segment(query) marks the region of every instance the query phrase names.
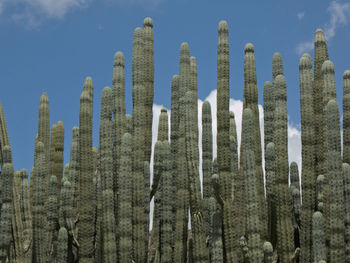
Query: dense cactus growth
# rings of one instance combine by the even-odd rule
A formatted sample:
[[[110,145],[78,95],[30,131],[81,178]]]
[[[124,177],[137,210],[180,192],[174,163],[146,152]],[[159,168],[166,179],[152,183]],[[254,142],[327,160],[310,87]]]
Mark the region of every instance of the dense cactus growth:
[[[98,151],[92,142],[94,88],[90,77],[86,78],[80,98],[79,127],[73,127],[69,159],[63,170],[64,132],[63,122],[59,121],[50,127],[49,101],[46,92],[40,96],[38,128],[34,150],[34,164],[29,179],[27,170],[14,171],[4,112],[0,103],[0,262],[38,263],[43,262],[91,263],[95,262],[150,263],[164,262],[235,263],[301,263],[350,262],[350,70],[343,73],[343,153],[341,149],[341,134],[338,105],[336,101],[335,74],[333,63],[329,60],[324,34],[320,29],[316,31],[315,42],[314,73],[310,54],[303,54],[299,61],[301,133],[301,162],[297,164],[288,158],[288,125],[286,84],[281,53],[274,53],[272,61],[272,79],[264,83],[263,112],[259,112],[254,45],[248,42],[244,49],[244,80],[242,120],[230,110],[229,73],[229,39],[227,22],[221,21],[218,26],[216,105],[198,100],[198,71],[196,58],[191,55],[188,43],[183,42],[180,47],[180,68],[171,81],[171,109],[161,108],[159,119],[153,121],[154,71],[153,22],[151,18],[144,18],[143,29],[135,28],[131,65],[132,69],[132,115],[126,114],[125,91],[125,70],[128,66],[122,52],[115,52],[113,66],[112,89],[106,86],[102,91],[99,122]],[[260,114],[264,115],[264,131],[260,130]],[[158,133],[153,134],[158,120]],[[216,133],[217,145],[212,135]],[[217,123],[212,115],[215,110]]]

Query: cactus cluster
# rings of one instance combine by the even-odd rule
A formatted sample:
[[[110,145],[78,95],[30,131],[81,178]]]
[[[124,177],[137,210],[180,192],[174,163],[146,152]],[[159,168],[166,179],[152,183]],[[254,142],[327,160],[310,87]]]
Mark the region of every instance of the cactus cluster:
[[[242,115],[242,133],[237,135],[236,116],[229,110],[230,90],[229,32],[227,21],[221,21],[218,26],[217,67],[217,159],[214,158],[212,105],[206,101],[198,108],[198,75],[196,58],[190,54],[189,43],[181,43],[179,71],[171,80],[171,111],[161,108],[157,137],[152,150],[152,130],[154,86],[154,55],[153,20],[145,17],[144,28],[135,28],[132,55],[132,115],[126,114],[125,93],[125,60],[122,51],[114,54],[112,86],[102,89],[98,149],[94,148],[92,139],[94,87],[91,77],[86,78],[80,98],[79,127],[73,127],[69,163],[63,164],[64,140],[65,132],[63,122],[59,121],[50,127],[49,99],[45,92],[40,98],[38,128],[34,149],[34,164],[29,177],[27,170],[14,171],[11,151],[3,108],[0,103],[0,262],[36,263],[57,262],[80,263],[119,262],[151,263],[162,262],[236,263],[350,262],[350,70],[344,71],[343,110],[343,145],[341,145],[340,115],[336,97],[333,63],[329,60],[327,46],[323,31],[318,29],[315,35],[314,71],[311,56],[303,53],[299,63],[302,163],[300,167],[293,161],[289,166],[288,151],[287,87],[281,53],[275,52],[272,59],[272,80],[264,83],[264,134],[260,130],[255,55],[253,44],[247,43],[244,49],[244,93]],[[198,110],[202,110],[202,119],[198,120]],[[203,176],[200,178],[200,162]],[[201,120],[202,138],[199,130]],[[240,150],[238,140],[241,135]]]

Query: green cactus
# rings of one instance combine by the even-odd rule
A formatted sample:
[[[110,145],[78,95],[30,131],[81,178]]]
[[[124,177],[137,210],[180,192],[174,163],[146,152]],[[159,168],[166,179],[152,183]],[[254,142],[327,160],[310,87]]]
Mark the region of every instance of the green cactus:
[[[12,160],[12,156],[11,149],[9,145],[5,145],[2,149],[2,170],[0,175],[2,184],[1,185],[1,193],[2,197],[0,211],[0,232],[1,236],[0,243],[0,261],[6,262],[6,259],[10,259],[10,244],[12,239],[11,234],[12,215],[13,205],[12,206],[13,198],[13,184],[14,170]]]
[[[323,88],[324,84],[322,72],[322,66],[324,61],[328,60],[328,50],[326,41],[324,33],[321,29],[317,29],[315,33],[314,46],[314,73],[313,96],[313,112],[314,128],[315,146],[314,150],[315,158],[315,172],[316,176],[322,174],[325,176],[325,180],[324,189],[325,193],[324,198],[324,209],[323,213],[325,220],[325,228],[326,243],[329,243],[330,232],[329,227],[329,198],[327,170],[326,162],[327,156],[326,154],[327,150],[325,142],[327,141],[327,136],[328,135],[324,134],[325,130],[325,111],[324,107],[327,102],[325,104],[323,97]]]
[[[226,261],[231,263],[236,261],[235,248],[235,235],[233,230],[234,226],[233,208],[232,201],[232,185],[230,173],[231,166],[229,142],[229,117],[229,52],[228,29],[227,21],[220,21],[218,28],[217,69],[217,151],[217,158],[220,181],[220,195],[223,201],[222,204],[224,247]]]
[[[132,90],[133,104],[133,156],[133,206],[133,257],[135,262],[143,262],[146,256],[145,245],[145,222],[146,218],[144,214],[144,208],[145,184],[143,174],[143,163],[145,159],[145,139],[146,125],[145,121],[146,117],[146,111],[145,102],[146,92],[144,82],[144,69],[143,71],[144,64],[143,60],[144,52],[144,31],[140,28],[136,28],[134,32],[132,63],[132,70],[133,86]]]
[[[273,135],[274,115],[275,103],[274,94],[273,96],[274,89],[272,84],[269,80],[264,83],[264,89],[263,96],[264,106],[263,104],[264,110],[264,137],[265,157],[266,155],[266,148],[268,143],[273,142]]]
[[[265,241],[263,245],[264,259],[263,263],[272,263],[274,262],[273,253],[273,248],[271,243],[267,241]]]
[[[59,230],[58,234],[57,249],[57,256],[56,263],[64,263],[68,262],[68,235],[67,230],[63,227],[62,226]]]
[[[195,93],[187,90],[184,101],[185,113],[186,155],[188,175],[189,181],[190,203],[191,222],[193,243],[193,256],[195,262],[208,262],[208,255],[205,248],[206,238],[202,226],[202,202],[200,189],[199,172],[198,168],[199,166],[198,134],[198,115],[195,115],[194,105],[194,100],[197,100]]]
[[[158,134],[157,140],[160,141],[164,141],[164,140],[168,141],[168,117],[167,110],[166,108],[162,108],[161,111],[161,113],[159,117]]]
[[[299,69],[300,75],[299,79],[300,83],[300,96],[301,118],[301,129],[302,151],[302,165],[301,169],[302,177],[301,176],[302,183],[303,203],[301,208],[300,223],[303,230],[300,233],[300,244],[302,249],[301,258],[301,262],[312,262],[312,218],[315,207],[316,189],[315,185],[316,181],[316,176],[315,171],[316,165],[314,157],[315,153],[315,138],[313,104],[314,95],[313,92],[313,83],[312,62],[309,54],[303,54],[299,62]]]
[[[275,84],[275,78],[279,75],[284,75],[284,71],[282,57],[280,53],[279,52],[275,52],[273,55],[272,64],[272,76],[273,84]]]
[[[132,135],[133,133],[133,120],[131,115],[130,114],[126,114],[125,116],[126,122],[126,127],[125,132],[128,133]]]
[[[119,240],[117,241],[118,249],[118,258],[119,262],[124,263],[129,263],[132,259],[132,211],[130,208],[132,204],[132,197],[130,193],[132,192],[132,183],[130,179],[132,175],[132,137],[129,133],[125,133],[122,138],[121,151],[121,155],[118,180],[119,193],[118,198],[118,217],[117,224],[118,234]]]
[[[249,262],[262,262],[262,255],[260,234],[261,232],[260,228],[261,226],[259,212],[256,208],[259,207],[259,202],[258,187],[256,175],[257,170],[255,166],[256,162],[254,148],[255,137],[254,122],[254,112],[249,107],[243,110],[242,127],[242,158],[243,172],[245,180],[245,196],[247,204],[246,209],[247,214],[246,219],[246,233],[248,240],[248,252]]]
[[[326,110],[327,139],[328,151],[328,176],[330,184],[329,186],[330,194],[330,212],[329,216],[330,226],[330,239],[329,262],[345,262],[345,255],[344,226],[344,200],[343,191],[342,168],[341,151],[339,113],[338,106],[336,100],[331,100],[327,103]]]
[[[212,193],[212,189],[210,181],[211,181],[212,164],[213,156],[213,149],[212,151],[213,146],[212,139],[213,141],[212,132],[212,124],[211,107],[209,102],[205,101],[202,106],[202,168],[203,180],[202,178],[203,186],[203,217],[205,225],[205,230],[206,236],[210,235],[212,229],[210,217],[211,216],[210,205],[209,201],[210,197],[213,197]]]
[[[47,237],[46,238],[46,246],[47,246],[46,250],[46,254],[47,262],[52,262],[56,255],[56,248],[58,221],[58,209],[57,190],[58,178],[54,175],[53,174],[50,178],[48,191],[47,212],[47,223],[48,221],[46,232]]]
[[[114,194],[111,189],[107,189],[102,191],[103,221],[103,262],[117,262],[116,236],[115,222],[114,213]]]
[[[178,78],[178,92],[179,96],[178,101],[178,110],[179,114],[178,127],[178,138],[174,142],[173,154],[175,154],[174,158],[176,163],[175,166],[177,175],[175,180],[176,190],[176,210],[175,221],[174,262],[182,262],[186,261],[187,249],[187,233],[188,219],[189,199],[188,178],[186,161],[185,124],[185,117],[184,100],[183,96],[189,87],[190,65],[189,47],[187,43],[182,43],[180,49],[180,74]],[[177,90],[177,81],[173,79],[173,88]]]
[[[319,211],[323,213],[324,203],[323,205],[324,197],[324,182],[325,178],[324,175],[320,175],[317,177],[316,184],[316,201],[317,211]]]
[[[345,235],[345,262],[350,262],[350,165],[346,163],[343,163],[342,167],[342,171],[344,190],[344,197],[345,215],[344,219]]]
[[[277,220],[277,250],[279,257],[279,261],[282,263],[289,263],[294,251],[294,239],[292,222],[290,213],[291,209],[291,196],[288,187],[288,177],[289,173],[288,156],[287,112],[286,99],[287,101],[286,92],[286,82],[283,75],[278,75],[275,79],[275,96],[276,100],[274,133],[276,171],[275,169],[276,208]]]
[[[21,171],[16,171],[13,176],[13,187],[12,192],[13,198],[12,207],[13,205],[12,215],[13,213],[12,220],[12,234],[13,232],[12,241],[13,242],[12,246],[16,250],[17,248],[16,256],[16,260],[20,261],[24,261],[23,255],[22,244],[21,245],[22,240],[23,224],[22,219],[21,200]],[[0,213],[1,215],[1,210]]]
[[[80,163],[79,159],[80,154],[79,147],[79,127],[74,126],[72,130],[72,139],[70,151],[70,156],[69,169],[68,180],[71,184],[71,190],[73,194],[73,213],[77,215],[77,206],[79,198],[79,179]]]
[[[317,211],[313,213],[312,222],[312,243],[313,253],[312,262],[320,262],[320,260],[326,260],[327,258],[327,252],[324,233],[324,219],[322,213],[318,211]]]
[[[103,231],[102,218],[103,214],[102,205],[102,187],[101,176],[99,170],[100,169],[97,169],[96,180],[96,217],[95,238],[95,254],[94,256],[95,262],[102,262],[103,260]]]
[[[290,165],[289,175],[290,187],[290,191],[292,198],[292,221],[294,229],[294,247],[298,248],[299,246],[300,248],[300,235],[299,231],[300,227],[301,202],[300,187],[299,175],[298,166],[296,162],[292,162]]]
[[[343,162],[348,163],[350,163],[350,70],[346,70],[343,75]]]
[[[222,218],[220,209],[216,200],[212,195],[208,200],[209,212],[210,236],[209,242],[210,258],[210,262],[215,263],[220,263],[224,261],[224,255],[222,237]]]
[[[40,141],[38,141],[35,146],[36,158],[35,172],[33,198],[33,206],[32,210],[33,220],[33,258],[34,262],[45,262],[46,257],[45,248],[46,248],[45,231],[47,224],[45,209],[45,199],[42,197],[46,195],[45,194],[46,166],[46,156],[44,144]]]
[[[277,243],[277,236],[276,231],[277,225],[276,202],[277,202],[276,195],[276,188],[275,159],[275,144],[271,141],[266,147],[265,163],[266,185],[266,195],[268,211],[268,233],[269,239],[272,245],[272,246],[276,247]]]
[[[1,102],[0,103],[0,143],[1,149],[6,145],[10,145],[9,140],[7,128],[6,121],[4,114],[3,108]],[[3,160],[2,153],[0,150],[0,163],[3,164]],[[1,202],[1,198],[0,200]]]
[[[51,133],[50,154],[50,175],[52,175],[56,176],[57,180],[57,192],[56,194],[59,201],[59,196],[61,187],[61,183],[63,170],[63,163],[64,141],[64,126],[62,121],[58,121],[57,124],[52,125]]]
[[[256,184],[258,193],[259,201],[259,206],[260,228],[260,234],[263,239],[267,239],[267,221],[266,204],[264,194],[264,177],[262,169],[261,139],[259,118],[258,97],[256,71],[255,59],[254,52],[254,48],[253,44],[249,43],[245,45],[244,53],[245,51],[244,62],[244,92],[243,109],[249,108],[253,111],[254,133],[254,137],[256,141],[254,145],[254,149],[256,176]],[[242,121],[243,123],[243,116]]]
[[[79,219],[77,227],[80,231],[78,236],[79,248],[79,259],[82,261],[88,263],[93,261],[93,220],[92,213],[93,209],[92,204],[92,179],[93,175],[92,166],[92,125],[93,111],[92,113],[93,105],[93,85],[92,80],[89,76],[85,81],[82,93],[80,97],[79,129],[79,161],[80,165],[79,186],[79,196],[78,203]]]

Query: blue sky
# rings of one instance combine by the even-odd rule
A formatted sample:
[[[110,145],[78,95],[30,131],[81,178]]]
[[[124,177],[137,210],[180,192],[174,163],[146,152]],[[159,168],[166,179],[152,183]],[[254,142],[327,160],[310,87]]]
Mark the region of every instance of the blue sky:
[[[225,19],[229,24],[231,76],[230,91],[231,97],[238,103],[243,97],[243,67],[244,45],[249,42],[254,43],[257,68],[259,103],[262,104],[263,83],[271,78],[271,63],[273,53],[277,51],[282,54],[287,82],[288,98],[288,113],[290,117],[290,126],[298,136],[300,119],[298,62],[302,52],[309,52],[313,57],[312,43],[315,30],[320,27],[325,30],[328,42],[330,59],[335,63],[338,102],[341,106],[342,82],[342,75],[345,70],[350,68],[350,1],[299,1],[242,1],[220,0],[215,1],[203,0],[66,0],[0,0],[0,98],[5,113],[16,169],[26,168],[30,170],[33,163],[34,140],[37,129],[38,109],[40,94],[45,91],[49,95],[51,125],[62,119],[65,126],[65,163],[69,161],[69,149],[72,127],[79,124],[79,99],[85,77],[92,76],[95,90],[94,105],[94,146],[98,144],[99,107],[101,93],[104,86],[110,86],[112,79],[113,56],[116,51],[121,51],[125,54],[126,72],[126,94],[127,112],[132,113],[131,88],[131,59],[133,31],[138,26],[142,27],[143,19],[148,16],[152,17],[154,24],[155,72],[155,91],[154,104],[170,107],[170,83],[172,75],[179,72],[179,49],[181,42],[186,41],[190,44],[191,55],[196,56],[198,67],[198,91],[199,99],[204,100],[216,89],[216,65],[217,25],[220,20]],[[291,149],[297,156],[300,149]]]

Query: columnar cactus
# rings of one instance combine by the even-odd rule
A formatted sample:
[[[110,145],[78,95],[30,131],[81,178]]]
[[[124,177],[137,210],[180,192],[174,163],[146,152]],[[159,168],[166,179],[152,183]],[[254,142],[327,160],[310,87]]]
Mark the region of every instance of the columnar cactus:
[[[350,164],[350,70],[346,70],[343,75],[343,162]]]
[[[107,189],[102,191],[103,221],[103,262],[117,262],[117,258],[116,237],[115,221],[114,212],[114,194],[111,189]]]
[[[290,191],[292,198],[292,221],[294,229],[294,246],[296,247],[300,247],[300,235],[299,231],[300,227],[300,223],[301,203],[300,186],[299,177],[299,173],[297,163],[293,162],[292,162],[290,166]]]
[[[264,259],[263,263],[272,263],[274,262],[273,255],[273,248],[270,242],[266,241],[265,241],[263,245]]]
[[[117,240],[118,248],[118,258],[119,262],[127,263],[131,261],[132,257],[132,211],[130,208],[132,204],[132,198],[131,194],[132,190],[132,186],[130,178],[132,175],[132,153],[131,149],[132,143],[132,138],[129,133],[125,133],[122,138],[121,151],[121,155],[118,180],[118,184],[120,191],[118,197],[118,216],[117,225],[119,240]]]
[[[217,158],[220,182],[220,193],[223,205],[222,209],[223,219],[223,229],[225,258],[227,262],[235,262],[236,258],[235,249],[233,213],[232,198],[232,185],[230,173],[231,165],[230,159],[229,136],[229,57],[228,26],[226,21],[220,21],[218,28],[218,35],[217,62],[217,143]]]
[[[263,104],[264,110],[264,143],[265,157],[266,155],[266,150],[267,144],[273,141],[273,130],[274,116],[275,100],[273,94],[274,89],[272,84],[270,81],[266,81],[264,84],[263,98],[264,106]]]
[[[314,95],[313,92],[313,85],[312,62],[309,54],[304,54],[299,61],[300,83],[300,95],[301,117],[301,129],[302,151],[302,162],[301,173],[303,200],[301,211],[301,218],[300,216],[302,230],[300,233],[300,242],[302,250],[301,257],[301,262],[312,262],[312,216],[315,209],[316,188],[315,185],[316,181],[315,166],[315,138],[313,104]]]
[[[328,60],[328,50],[326,41],[324,33],[321,29],[317,29],[315,33],[314,44],[314,73],[313,96],[313,118],[314,122],[315,152],[315,172],[316,176],[322,174],[325,176],[325,182],[324,189],[325,193],[324,198],[324,210],[323,214],[325,219],[325,228],[326,241],[329,242],[329,205],[328,188],[327,167],[325,162],[327,158],[326,154],[327,150],[325,147],[326,135],[324,134],[325,128],[324,104],[323,99],[323,86],[324,84],[322,72],[322,66],[324,61]]]
[[[144,63],[143,59],[144,53],[144,31],[140,28],[136,28],[134,32],[132,63],[132,70],[133,86],[132,90],[133,104],[133,151],[133,206],[133,252],[134,262],[144,262],[146,254],[145,247],[145,220],[146,218],[144,214],[144,193],[145,193],[143,173],[143,166],[145,158],[145,134],[146,130],[145,125],[146,114],[145,101],[146,93],[144,81]]]
[[[56,176],[57,180],[57,192],[56,194],[59,201],[59,196],[61,187],[61,183],[63,170],[63,163],[64,141],[64,126],[62,121],[58,121],[57,124],[52,125],[51,133],[50,154],[50,174]]]
[[[44,145],[45,157],[48,163],[49,159],[50,152],[49,151],[50,147],[49,142],[50,144],[50,123],[49,104],[49,100],[47,95],[44,91],[42,94],[40,98],[39,109],[38,130],[38,141],[41,141]],[[49,168],[47,164],[45,164],[46,166],[45,171],[46,177],[44,182],[45,186],[46,190],[49,182]],[[44,197],[46,201],[47,193],[44,193]]]
[[[260,130],[259,116],[258,101],[257,80],[256,75],[256,68],[254,52],[254,48],[253,44],[249,43],[245,46],[244,53],[245,51],[244,60],[244,92],[243,109],[249,108],[253,111],[254,133],[254,137],[256,142],[254,145],[254,149],[256,176],[256,184],[258,192],[259,202],[259,206],[260,228],[260,233],[262,238],[266,240],[267,234],[267,219],[266,206],[264,194],[264,175],[262,169],[261,137]],[[243,123],[243,116],[242,121]]]
[[[316,205],[317,209],[315,210],[322,212],[323,214],[324,203],[323,205],[324,197],[324,185],[325,177],[324,175],[320,175],[317,177],[316,184]]]
[[[178,144],[174,146],[176,150],[175,154],[176,168],[176,175],[175,184],[177,188],[176,191],[176,195],[175,236],[174,258],[174,262],[182,262],[186,261],[187,247],[187,233],[188,219],[189,195],[187,169],[186,160],[186,153],[185,149],[186,145],[185,140],[185,112],[183,95],[189,87],[189,78],[190,62],[189,47],[187,43],[182,43],[180,49],[180,73],[178,83],[179,105],[178,109],[179,113],[178,136],[177,141],[171,142]],[[176,89],[176,83],[174,83],[174,89]]]
[[[290,212],[291,196],[288,187],[288,173],[289,175],[288,154],[287,109],[286,102],[287,99],[286,94],[286,82],[283,75],[278,75],[275,79],[275,97],[276,99],[274,135],[276,168],[275,173],[276,204],[277,224],[277,249],[279,257],[279,261],[282,263],[290,262],[290,260],[294,251],[294,242],[293,229]]]
[[[2,149],[2,162],[3,162],[1,175],[0,176],[2,180],[1,191],[2,196],[0,212],[0,232],[1,236],[0,245],[0,261],[6,262],[6,259],[10,259],[10,245],[12,237],[11,236],[12,213],[13,207],[12,203],[13,191],[13,184],[14,170],[12,160],[12,156],[11,149],[9,145],[4,145]]]
[[[346,255],[345,261],[346,263],[350,262],[350,165],[346,163],[343,163],[342,170],[343,181],[344,187],[344,197],[345,215],[344,219],[345,235],[345,257]]]
[[[67,230],[63,227],[62,226],[59,230],[58,235],[57,253],[57,257],[56,262],[59,263],[66,263],[68,259],[68,235]]]
[[[133,120],[131,115],[130,114],[126,114],[125,116],[126,122],[126,128],[125,132],[131,134],[132,136],[133,132]]]
[[[222,237],[222,219],[221,212],[219,208],[219,206],[216,200],[212,195],[208,200],[209,211],[210,227],[210,237],[209,242],[210,258],[210,262],[215,263],[219,263],[224,261],[224,255]]]
[[[259,212],[256,208],[259,207],[259,202],[258,187],[256,175],[257,170],[255,166],[256,162],[254,148],[253,146],[256,140],[254,126],[255,126],[254,113],[249,107],[243,110],[242,127],[242,167],[245,180],[245,196],[247,204],[246,208],[247,213],[246,218],[246,233],[248,240],[248,254],[249,262],[262,262],[262,255],[260,233],[261,232],[260,228],[261,226]]]
[[[93,209],[92,204],[92,180],[93,176],[92,165],[92,132],[93,86],[92,80],[89,76],[85,81],[83,91],[80,97],[79,129],[79,161],[80,165],[79,186],[79,190],[80,190],[78,207],[79,215],[78,227],[79,231],[78,239],[79,245],[79,257],[81,261],[89,263],[93,261],[93,220],[92,213]]]
[[[2,150],[5,145],[10,145],[9,140],[7,128],[6,121],[4,114],[3,108],[1,102],[0,103],[0,146]],[[3,163],[2,151],[0,149],[0,162]],[[1,198],[0,200],[1,202]]]
[[[20,205],[21,199],[21,171],[16,171],[13,176],[13,191],[12,189],[13,200],[12,204],[13,208],[12,224],[13,242],[12,247],[17,248],[16,259],[20,261],[24,261],[23,256],[22,237],[23,228],[21,204]],[[11,258],[11,254],[10,256],[9,260]],[[0,214],[1,216],[1,212],[0,210]],[[0,188],[1,190],[1,185]]]
[[[329,216],[330,226],[330,239],[329,262],[345,262],[344,222],[344,200],[343,191],[342,168],[341,152],[340,131],[340,126],[338,105],[335,100],[330,100],[326,107],[326,116],[327,134],[328,156],[327,160],[328,166],[328,172],[330,196],[330,212]]]
[[[45,200],[43,197],[46,190],[45,188],[46,174],[46,155],[44,145],[41,141],[38,141],[35,146],[36,157],[37,159],[35,167],[34,190],[32,214],[33,214],[33,260],[36,262],[45,262],[46,256],[45,249],[46,247],[45,230],[47,222],[45,211]]]
[[[312,245],[313,251],[312,260],[309,262],[320,262],[320,260],[327,260],[327,251],[325,242],[324,229],[324,219],[322,213],[318,211],[317,211],[313,213],[312,222]]]
[[[69,173],[67,178],[71,184],[73,196],[73,213],[77,215],[77,205],[79,198],[79,179],[80,163],[79,159],[80,154],[79,147],[79,127],[74,126],[72,130],[72,139],[70,151]]]
[[[272,80],[274,85],[275,79],[278,75],[284,75],[284,71],[282,57],[280,53],[279,52],[275,52],[273,55],[272,64]]]
[[[47,262],[54,260],[56,252],[57,231],[58,225],[58,209],[57,190],[58,178],[54,175],[53,174],[50,178],[48,191],[47,210],[47,223],[48,221],[46,232],[47,237],[46,242],[46,254]]]
[[[276,178],[275,169],[275,144],[271,141],[266,147],[265,164],[266,184],[266,193],[268,216],[268,233],[269,241],[271,242],[272,246],[276,247],[277,241],[277,236],[276,231],[277,225],[276,202],[277,202],[276,195],[276,187],[275,183]]]
[[[213,141],[212,134],[212,124],[211,107],[209,102],[205,101],[202,106],[202,168],[203,180],[202,178],[203,186],[203,205],[204,209],[203,214],[206,229],[205,230],[207,236],[211,233],[209,198],[213,197],[212,192],[211,181],[212,169],[213,149],[212,151],[213,146],[212,139]]]
[[[168,141],[168,119],[167,110],[164,108],[162,108],[161,111],[161,113],[159,117],[158,134],[157,140],[160,141],[164,141],[164,140]]]
[[[208,254],[206,253],[205,244],[206,240],[205,233],[202,227],[202,202],[200,189],[199,172],[198,168],[199,166],[198,134],[198,132],[198,115],[195,115],[194,105],[194,100],[197,100],[195,93],[191,91],[187,91],[184,98],[185,106],[185,117],[186,149],[186,157],[189,182],[190,202],[191,224],[192,228],[193,248],[193,256],[195,262],[208,262]]]

